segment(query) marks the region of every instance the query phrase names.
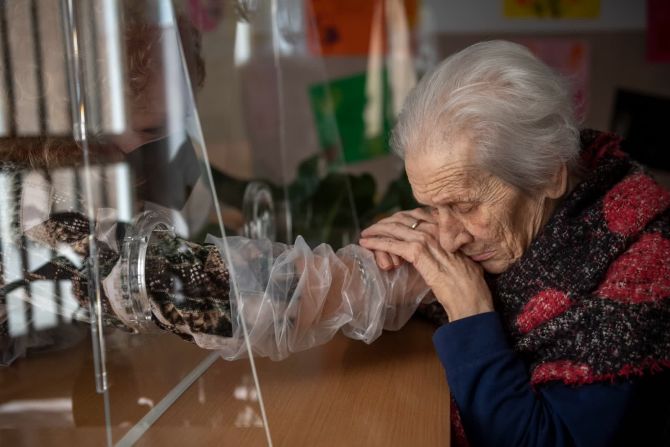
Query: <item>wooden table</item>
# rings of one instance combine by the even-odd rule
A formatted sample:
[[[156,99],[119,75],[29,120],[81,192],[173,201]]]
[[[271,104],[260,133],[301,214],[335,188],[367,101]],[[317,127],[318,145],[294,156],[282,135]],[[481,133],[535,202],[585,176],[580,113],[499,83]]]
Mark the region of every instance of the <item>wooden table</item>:
[[[255,359],[273,445],[282,446],[446,446],[449,440],[449,394],[443,371],[432,348],[431,337],[434,327],[424,321],[412,321],[399,332],[388,332],[371,345],[338,336],[328,344],[297,354],[282,362]],[[8,368],[0,369],[0,406],[18,400],[51,397],[72,398],[71,415],[62,415],[60,422],[45,423],[28,415],[22,420],[15,415],[6,423],[6,414],[0,414],[0,445],[105,445],[103,401],[93,388],[89,340],[70,349],[22,360]],[[229,362],[220,359],[215,361],[143,435],[136,444],[142,446],[220,445],[225,446],[267,445],[259,406],[248,360]],[[109,342],[110,403],[113,443],[117,442],[190,371],[210,354],[172,336],[130,336],[116,334]]]

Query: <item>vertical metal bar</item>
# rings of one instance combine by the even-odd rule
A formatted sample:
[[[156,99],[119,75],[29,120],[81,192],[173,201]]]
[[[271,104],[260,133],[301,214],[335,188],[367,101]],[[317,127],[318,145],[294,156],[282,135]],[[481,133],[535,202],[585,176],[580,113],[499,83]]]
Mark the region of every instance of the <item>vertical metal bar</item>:
[[[13,210],[12,223],[12,228],[16,235],[16,239],[19,245],[18,248],[20,255],[21,271],[24,276],[29,272],[28,255],[28,249],[25,235],[21,226],[21,212],[23,188],[23,174],[17,173],[13,178],[14,184],[12,188],[16,195],[16,205]],[[32,305],[26,306],[26,321],[28,322],[29,334],[34,332],[33,315]],[[28,302],[32,303],[31,287],[26,287],[25,292]]]
[[[76,13],[78,20],[78,26],[79,50],[81,55],[86,55],[86,57],[80,59],[82,73],[86,74],[82,80],[84,82],[82,90],[86,92],[85,97],[87,109],[87,130],[95,134],[101,132],[101,109],[100,98],[104,93],[104,85],[105,81],[100,77],[98,67],[102,62],[98,56],[97,15],[95,11],[98,1],[90,0],[85,1],[77,0],[76,5]]]
[[[16,136],[16,101],[13,83],[12,74],[13,67],[9,39],[7,17],[6,11],[7,3],[5,0],[0,0],[0,38],[3,51],[3,61],[4,71],[3,75],[6,93],[7,105],[6,109],[7,113],[7,126],[8,130],[7,134],[10,136]]]
[[[133,211],[133,197],[131,187],[132,182],[130,169],[127,163],[121,162],[110,166],[107,171],[107,179],[113,179],[108,190],[110,195],[109,199],[117,211],[117,220],[120,222],[131,222]]]
[[[42,38],[39,18],[40,16],[37,0],[30,0],[31,29],[33,36],[33,46],[35,75],[37,86],[38,116],[39,130],[42,135],[47,135],[47,102],[44,75],[45,69],[42,50]],[[61,297],[61,289],[58,281],[53,280],[53,295],[55,312],[56,324],[61,323],[61,306],[62,302]],[[45,177],[51,186],[51,181],[48,169],[45,169]],[[55,257],[55,251],[51,247],[50,254],[51,258]]]
[[[47,127],[47,111],[45,90],[43,74],[44,68],[41,45],[41,35],[39,23],[39,12],[36,0],[30,0],[31,29],[33,37],[33,45],[35,76],[37,86],[38,118],[40,134],[45,134]]]
[[[59,2],[52,0],[36,0],[39,6],[38,16],[41,52],[41,65],[43,76],[45,81],[43,87],[46,98],[45,102],[46,108],[47,131],[49,135],[69,135],[71,131],[71,121],[67,79],[67,67],[64,52],[64,37]]]
[[[0,77],[3,77],[0,81],[0,137],[7,135],[9,131],[8,126],[8,99],[6,95],[6,90],[4,83],[4,76],[6,69],[4,62],[4,49],[2,43],[2,36],[4,33],[4,25],[2,21],[0,21],[0,62],[3,64],[0,68]],[[2,0],[0,0],[0,9],[4,10],[4,4]],[[4,13],[4,11],[0,11],[0,13]]]
[[[7,1],[6,15],[8,40],[11,53],[12,65],[11,72],[14,94],[16,132],[19,136],[39,134],[39,113],[37,99],[37,81],[35,73],[34,47],[30,6],[30,1]]]
[[[13,222],[16,208],[20,201],[14,194],[15,174],[0,172],[0,191],[4,191],[0,198],[0,237],[2,241],[3,265],[3,278],[5,282],[9,283],[23,279],[23,272],[21,268],[21,257]],[[26,318],[25,288],[21,287],[10,292],[5,298],[9,321],[9,337],[19,337],[27,334],[29,323]]]
[[[56,309],[56,313],[59,324],[65,320],[65,314],[63,306],[62,293],[61,281],[53,280],[54,288],[54,305]],[[54,190],[54,183],[49,169],[45,169],[41,174],[43,175],[45,179],[50,190]],[[56,257],[56,252],[53,246],[52,248],[51,246],[49,258],[52,259]]]
[[[123,54],[122,37],[120,31],[119,2],[115,0],[100,0],[100,18],[99,22],[101,29],[96,31],[100,39],[100,44],[105,47],[97,50],[104,56],[100,56],[102,76],[105,80],[104,91],[101,95],[100,102],[102,106],[101,126],[106,133],[115,134],[123,133],[126,128],[124,80],[125,68],[125,59]]]
[[[8,40],[6,23],[5,0],[0,0],[0,59],[3,65],[2,74],[3,78],[0,82],[4,82],[4,88],[0,88],[0,136],[11,135],[11,121],[12,117],[11,104],[8,85],[11,88],[11,77],[10,66],[7,65],[9,60],[8,49]],[[9,243],[5,238],[3,227],[3,211],[9,192],[6,188],[2,188],[5,184],[6,176],[0,172],[0,199],[0,279],[6,281],[7,270],[4,266],[5,262],[5,256],[4,243]]]

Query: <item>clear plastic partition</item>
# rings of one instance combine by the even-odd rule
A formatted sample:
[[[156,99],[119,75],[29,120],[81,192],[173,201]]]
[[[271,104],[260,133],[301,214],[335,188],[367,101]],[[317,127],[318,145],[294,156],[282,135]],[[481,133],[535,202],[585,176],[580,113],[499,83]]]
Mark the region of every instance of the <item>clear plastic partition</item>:
[[[31,1],[15,0],[0,3],[1,70],[0,107],[0,235],[2,274],[0,282],[0,441],[1,445],[131,445],[141,442],[147,431],[186,390],[202,387],[202,374],[220,359],[213,340],[234,340],[235,349],[246,352],[244,360],[224,362],[220,375],[226,405],[209,407],[208,396],[202,395],[197,405],[208,407],[219,431],[234,445],[267,445],[269,435],[249,352],[245,347],[244,323],[236,320],[236,284],[224,247],[205,243],[208,236],[224,241],[225,231],[214,189],[195,99],[204,81],[205,66],[200,51],[200,34],[181,7],[166,0],[138,1],[91,0]],[[170,424],[172,434],[199,422],[186,413]]]
[[[318,0],[282,0],[264,1],[240,0],[232,3],[200,1],[192,13],[203,34],[203,53],[207,68],[207,78],[199,105],[203,118],[205,135],[211,147],[215,183],[224,207],[224,222],[232,231],[243,232],[252,195],[244,194],[250,182],[263,182],[272,193],[276,223],[275,234],[278,241],[290,243],[300,234],[312,247],[325,242],[337,249],[355,242],[362,228],[380,216],[410,203],[411,194],[402,180],[402,162],[392,156],[389,143],[390,129],[406,95],[416,82],[414,55],[418,39],[419,2],[411,0],[379,0],[366,2]]]
[[[430,347],[431,326],[408,320],[427,293],[427,286],[407,264],[387,274],[376,267],[373,255],[355,244],[362,228],[386,214],[414,205],[401,163],[389,154],[389,131],[404,99],[416,80],[412,58],[419,4],[413,0],[183,0],[8,0],[0,4],[0,445],[436,445],[448,439],[448,396],[442,370]]]
[[[397,0],[303,0],[239,1],[233,3],[200,1],[192,11],[203,37],[203,53],[208,73],[199,102],[204,134],[212,155],[213,178],[222,206],[222,216],[229,233],[256,237],[258,233],[287,245],[256,247],[266,257],[268,274],[258,269],[254,278],[270,278],[265,298],[270,290],[276,300],[294,297],[284,306],[261,301],[258,307],[269,306],[274,313],[267,328],[255,323],[249,329],[273,441],[278,445],[436,445],[447,441],[448,399],[440,366],[430,348],[431,326],[412,321],[407,331],[402,328],[414,307],[394,301],[399,295],[411,302],[422,295],[414,290],[416,277],[384,275],[356,244],[361,230],[382,216],[415,205],[400,160],[390,154],[389,131],[404,99],[416,81],[415,62],[419,2]],[[205,376],[211,395],[217,396],[216,365]],[[303,273],[295,287],[287,287],[281,273],[289,276],[297,270]],[[237,270],[240,281],[256,265],[249,262],[249,268]],[[196,401],[192,391],[181,404]],[[304,263],[311,267],[312,276],[305,274]],[[317,317],[306,316],[311,306]],[[245,302],[259,302],[246,295]],[[215,407],[223,402],[213,397]]]

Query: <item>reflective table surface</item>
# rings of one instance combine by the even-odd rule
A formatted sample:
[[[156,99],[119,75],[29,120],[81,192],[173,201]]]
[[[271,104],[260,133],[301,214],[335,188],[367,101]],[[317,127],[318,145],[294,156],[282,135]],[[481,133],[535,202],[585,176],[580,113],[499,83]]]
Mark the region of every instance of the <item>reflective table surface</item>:
[[[420,320],[412,320],[399,332],[387,332],[371,345],[338,336],[326,345],[296,354],[283,362],[255,359],[273,445],[278,446],[426,446],[449,445],[449,393],[443,370],[433,350],[431,338],[435,326]],[[268,445],[257,397],[246,361],[227,362],[173,336],[140,336],[116,333],[109,369],[113,378],[110,390],[112,441],[116,445],[167,446],[200,445]],[[48,352],[19,360],[9,367],[0,370],[0,444],[16,446],[105,445],[104,402],[95,392],[88,337],[84,334],[80,342],[59,352]],[[207,368],[149,425],[145,420],[199,363]]]

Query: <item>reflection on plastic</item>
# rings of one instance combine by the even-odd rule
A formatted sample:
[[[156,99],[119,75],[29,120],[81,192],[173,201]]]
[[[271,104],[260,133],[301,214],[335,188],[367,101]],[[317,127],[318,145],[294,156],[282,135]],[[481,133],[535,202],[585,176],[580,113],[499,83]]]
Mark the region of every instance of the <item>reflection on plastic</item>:
[[[248,404],[236,415],[235,426],[239,428],[250,428],[252,427],[259,428],[263,427],[263,422],[261,418],[254,409],[252,405]],[[245,374],[242,378],[242,383],[235,387],[233,394],[235,399],[247,402],[258,402],[258,394],[251,377]]]
[[[18,428],[19,424],[28,428],[34,428],[38,423],[40,427],[48,426],[57,427],[74,423],[72,398],[48,398],[46,399],[35,399],[15,400],[0,404],[0,429],[9,428],[14,429]]]
[[[247,187],[245,191],[243,200],[244,232],[245,237],[252,239],[265,239],[276,240],[275,210],[271,192],[269,187],[261,182],[251,182]]]
[[[84,175],[84,168],[61,168],[51,171],[49,178],[39,171],[8,173],[0,173],[0,189],[3,193],[0,199],[0,260],[2,267],[3,285],[16,284],[21,285],[6,292],[6,314],[9,336],[18,337],[28,334],[33,330],[47,330],[76,319],[88,321],[88,310],[83,308],[73,295],[73,285],[70,279],[45,279],[31,278],[29,285],[21,282],[26,282],[25,272],[35,272],[57,258],[68,260],[76,269],[84,268],[84,259],[81,253],[77,253],[70,244],[59,243],[50,248],[48,243],[37,242],[25,236],[33,231],[38,232],[37,239],[48,239],[54,236],[38,229],[52,214],[78,211],[83,206],[80,201],[77,187]],[[96,181],[92,199],[98,203],[108,203],[116,206],[117,218],[121,221],[133,214],[128,167],[125,163],[91,167],[89,173]]]
[[[154,406],[155,405],[153,400],[147,397],[139,397],[137,403],[138,405],[142,406],[146,406],[150,408],[153,408]]]
[[[199,404],[205,404],[206,402],[206,394],[205,389],[204,380],[201,376],[198,380],[197,384],[198,388],[198,400]]]

